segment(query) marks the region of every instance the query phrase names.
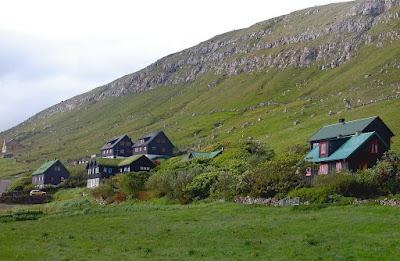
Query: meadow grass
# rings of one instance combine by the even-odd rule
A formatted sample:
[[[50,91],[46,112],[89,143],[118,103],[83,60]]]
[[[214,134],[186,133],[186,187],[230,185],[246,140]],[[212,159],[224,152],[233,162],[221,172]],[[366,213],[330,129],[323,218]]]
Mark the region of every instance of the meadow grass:
[[[135,203],[127,203],[116,206],[91,208],[73,215],[47,215],[37,220],[0,223],[0,260],[170,260],[396,260],[400,251],[400,226],[398,222],[400,209],[377,206],[357,206],[329,207],[320,209],[298,210],[288,207],[281,208],[260,206],[245,206],[227,203],[220,203],[184,205],[155,205]]]

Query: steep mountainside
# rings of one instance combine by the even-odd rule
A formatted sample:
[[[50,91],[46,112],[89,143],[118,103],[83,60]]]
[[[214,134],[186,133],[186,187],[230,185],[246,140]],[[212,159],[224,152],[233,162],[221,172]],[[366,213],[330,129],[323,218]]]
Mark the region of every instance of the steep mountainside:
[[[400,0],[364,0],[311,8],[262,22],[248,28],[220,35],[193,47],[163,58],[140,71],[127,75],[94,90],[58,104],[36,115],[20,125],[0,134],[0,138],[14,139],[24,146],[16,154],[17,160],[0,160],[0,169],[7,175],[25,171],[34,167],[43,159],[57,157],[70,160],[95,153],[104,140],[116,134],[125,133],[137,138],[140,134],[163,128],[181,148],[202,147],[219,142],[234,143],[242,138],[255,137],[270,143],[273,148],[279,151],[294,143],[303,143],[322,124],[336,121],[338,117],[354,118],[379,114],[397,134],[400,129],[399,117],[400,90]],[[397,150],[400,146],[395,142],[393,147]]]

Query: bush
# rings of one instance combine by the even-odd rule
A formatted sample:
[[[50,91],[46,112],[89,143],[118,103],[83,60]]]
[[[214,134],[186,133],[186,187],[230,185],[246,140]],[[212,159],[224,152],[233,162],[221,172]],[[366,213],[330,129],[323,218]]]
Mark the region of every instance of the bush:
[[[127,174],[117,175],[115,178],[116,186],[120,192],[123,192],[126,196],[135,198],[137,197],[139,192],[144,190],[145,188],[145,184],[151,174],[148,172],[132,172]]]
[[[69,178],[60,183],[60,187],[65,188],[69,188],[86,187],[87,181],[87,175],[86,171],[82,168],[83,169],[78,169],[74,168]]]
[[[330,195],[333,193],[328,188],[324,187],[315,187],[311,188],[299,188],[292,191],[287,195],[292,198],[297,197],[298,197],[303,201],[308,201],[309,203],[320,204],[324,203],[328,203],[330,199]]]
[[[314,182],[314,186],[319,187],[324,187],[328,190],[343,196],[350,197],[366,198],[375,196],[379,195],[379,190],[377,184],[368,179],[362,179],[358,174],[354,175],[353,174],[344,172],[344,173],[337,174],[324,176],[318,176]]]
[[[370,169],[363,171],[359,172],[358,175],[361,180],[370,184],[374,184],[378,188],[381,195],[396,194],[400,192],[400,157],[392,153],[386,153],[382,159],[382,160],[377,163],[377,165]]]
[[[211,191],[210,191],[216,182],[220,173],[218,172],[210,172],[208,173],[203,173],[195,177],[194,177],[193,181],[186,186],[185,191],[187,194],[187,196],[190,201],[194,200],[198,200],[208,198],[210,195]]]
[[[167,196],[168,198],[177,200],[182,203],[188,203],[192,200],[190,195],[187,193],[186,188],[194,179],[197,176],[203,173],[207,172],[211,172],[215,170],[213,166],[208,164],[210,160],[203,160],[203,159],[187,161],[182,161],[177,159],[173,159],[166,162],[166,164],[158,169],[157,173],[151,176],[146,183],[146,188],[153,191],[157,196]]]
[[[13,182],[11,184],[8,189],[8,192],[17,191],[29,191],[33,188],[32,181],[32,177],[30,176],[24,176],[17,179]]]
[[[220,171],[216,181],[211,189],[210,194],[211,192],[210,197],[214,199],[232,200],[238,195],[240,195],[241,185],[241,176],[233,173],[230,173],[226,171]]]
[[[293,155],[289,155],[287,156],[281,157],[266,162],[260,166],[258,170],[250,172],[243,177],[241,191],[243,193],[248,194],[253,197],[265,197],[267,198],[276,196],[278,194],[285,195],[292,190],[304,186],[304,181],[301,173],[304,173],[305,169],[305,165],[301,157]]]
[[[270,148],[261,142],[260,141],[252,140],[247,140],[244,142],[242,142],[241,147],[245,152],[246,154],[244,155],[249,164],[253,166],[265,161],[270,160],[275,156],[275,152]]]
[[[103,184],[102,184],[95,188],[91,190],[91,193],[95,198],[103,200],[107,203],[109,203],[113,202],[115,193],[114,187],[112,181],[112,179],[109,180],[108,180]]]

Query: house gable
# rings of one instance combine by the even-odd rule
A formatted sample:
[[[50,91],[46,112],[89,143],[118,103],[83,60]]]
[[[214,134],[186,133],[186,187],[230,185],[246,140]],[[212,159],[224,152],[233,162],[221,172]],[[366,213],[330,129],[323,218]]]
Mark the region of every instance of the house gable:
[[[132,155],[132,145],[133,143],[129,136],[125,135],[121,135],[123,136],[116,137],[107,142],[101,149],[101,153],[102,157],[111,157],[111,158],[120,156],[121,157],[128,157]]]
[[[152,133],[144,136],[137,141],[133,146],[133,154],[140,154],[161,155],[165,155],[172,156],[173,154],[174,145],[172,143],[162,130],[158,132]]]
[[[57,185],[62,181],[65,179],[69,178],[70,173],[69,172],[61,162],[62,161],[56,160],[52,160],[54,161],[49,161],[43,164],[32,174],[32,183],[35,185],[43,185],[48,184]]]
[[[334,139],[338,137],[345,137],[353,135],[357,133],[370,132],[377,132],[385,141],[389,141],[394,135],[392,131],[388,127],[378,116],[368,118],[355,120],[346,122],[343,118],[339,123],[325,126],[320,129],[309,139],[310,143],[318,142],[323,140]]]
[[[371,132],[369,133],[364,133],[357,135],[353,136],[349,139],[334,152],[327,157],[321,157],[319,152],[320,148],[319,145],[315,146],[307,155],[305,159],[308,161],[316,163],[343,160],[348,158],[352,155],[358,150],[373,137],[381,142],[384,147],[384,150],[388,150],[386,145],[376,132]]]

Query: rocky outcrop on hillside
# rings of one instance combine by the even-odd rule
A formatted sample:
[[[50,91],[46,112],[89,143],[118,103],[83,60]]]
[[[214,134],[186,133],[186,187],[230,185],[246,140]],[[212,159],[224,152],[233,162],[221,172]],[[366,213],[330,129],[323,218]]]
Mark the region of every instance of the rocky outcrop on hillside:
[[[179,84],[191,81],[208,72],[229,76],[272,68],[282,70],[291,66],[305,67],[317,64],[323,70],[329,70],[349,61],[360,46],[372,44],[381,47],[386,39],[395,40],[400,39],[399,30],[376,33],[372,29],[382,24],[390,23],[399,18],[400,0],[360,0],[355,2],[335,4],[307,9],[259,23],[251,27],[217,36],[196,46],[168,56],[135,73],[127,75],[87,93],[80,95],[56,105],[34,116],[30,121],[57,113],[68,111],[112,97],[151,90],[161,85],[168,85]]]

